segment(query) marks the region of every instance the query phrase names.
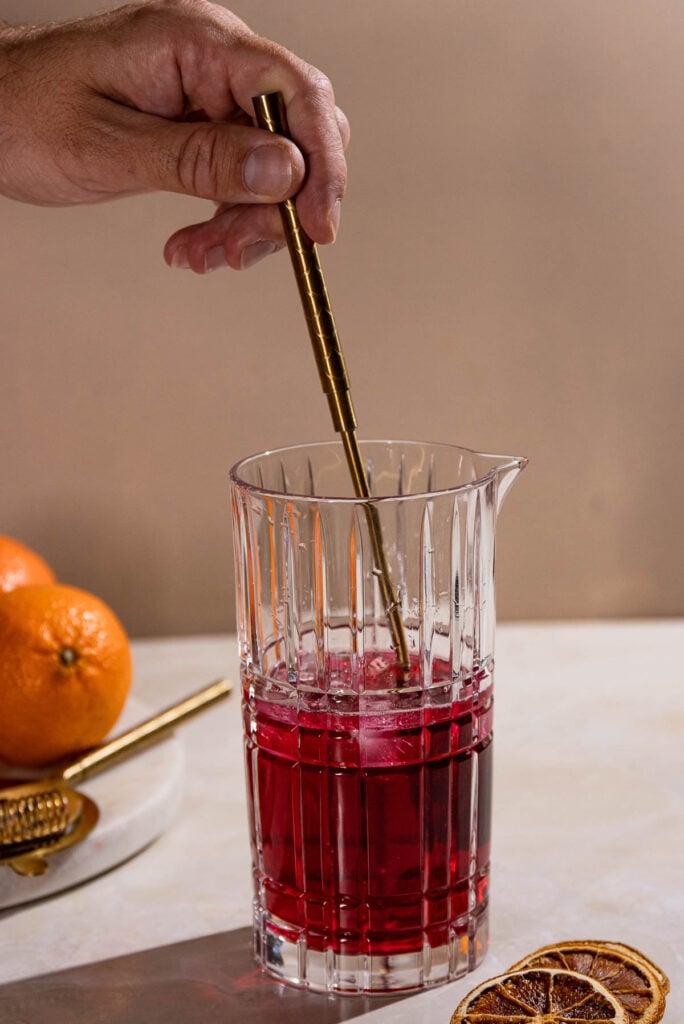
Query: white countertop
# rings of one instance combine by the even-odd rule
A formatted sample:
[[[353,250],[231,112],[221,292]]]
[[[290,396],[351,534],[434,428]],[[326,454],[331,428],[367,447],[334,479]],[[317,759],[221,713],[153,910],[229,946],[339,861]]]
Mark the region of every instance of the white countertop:
[[[490,951],[482,968],[465,979],[365,1014],[377,1024],[443,1024],[468,988],[553,940],[594,938],[621,941],[639,948],[666,971],[672,983],[664,1022],[674,1024],[684,1018],[684,621],[500,625],[497,643],[493,844]],[[120,867],[69,891],[0,913],[0,983],[248,925],[251,912],[250,871],[243,776],[238,688],[229,701],[180,728],[186,752],[185,794],[179,816],[157,841]],[[239,679],[234,637],[201,637],[134,642],[135,696],[152,710],[166,706],[224,674]]]

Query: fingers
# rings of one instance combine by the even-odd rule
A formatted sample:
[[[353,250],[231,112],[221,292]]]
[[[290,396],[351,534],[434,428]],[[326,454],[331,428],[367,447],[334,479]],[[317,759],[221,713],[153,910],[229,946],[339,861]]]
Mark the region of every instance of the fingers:
[[[222,204],[209,221],[185,227],[174,234],[167,242],[164,251],[164,257],[168,265],[181,269],[188,268],[201,274],[228,266],[234,269],[245,269],[284,246],[285,242],[278,209],[272,205],[251,206]]]
[[[250,205],[227,202],[221,204],[211,220],[182,228],[171,236],[164,249],[164,258],[169,266],[181,269],[190,269],[199,274],[208,273],[226,266],[236,269],[246,269],[262,259],[284,247],[285,241],[279,213],[275,205]],[[334,114],[343,150],[348,146],[350,135],[349,123],[344,113],[336,106]],[[301,207],[301,192],[296,202]]]
[[[281,47],[254,35],[235,58],[230,71],[230,85],[235,98],[242,109],[252,113],[252,98],[259,93],[282,91],[286,107],[290,134],[306,160],[307,177],[297,197],[297,207],[304,229],[315,242],[328,243],[334,240],[339,225],[340,205],[346,189],[347,171],[344,153],[349,137],[349,126],[346,118],[336,105],[332,87],[326,76]]]
[[[308,173],[301,150],[290,141],[254,127],[214,122],[174,122],[118,106],[114,112],[108,110],[108,120],[117,119],[121,130],[116,136],[116,156],[109,164],[111,172],[118,166],[124,175],[132,175],[131,181],[118,179],[113,183],[115,190],[139,189],[142,182],[148,189],[172,191],[201,197],[234,207],[270,205],[270,214],[243,215],[238,222],[234,213],[228,221],[225,215],[212,228],[212,246],[203,245],[208,236],[206,229],[197,234],[198,226],[192,227],[192,237],[179,242],[177,233],[169,243],[164,257],[171,263],[177,246],[192,241],[188,266],[200,273],[209,269],[205,261],[209,247],[215,247],[218,231],[224,231],[225,265],[243,269],[249,261],[243,250],[257,242],[270,241],[281,247],[283,238],[276,204],[296,194],[298,211],[303,227],[315,242],[333,242],[339,226],[341,198],[344,188],[338,177],[332,176],[339,184],[331,186],[327,160],[322,152],[310,156]],[[349,137],[349,126],[344,114],[335,107],[334,124],[337,135],[336,145],[342,153]],[[184,265],[182,255],[176,257],[175,267]],[[313,166],[318,168],[318,181],[314,180]]]
[[[236,269],[246,269],[262,259],[284,247],[285,241],[279,213],[274,205],[244,206],[222,202],[211,220],[188,226],[174,233],[164,247],[164,258],[169,266],[181,269],[192,269],[195,273],[204,274],[226,266]],[[350,133],[348,120],[340,108],[335,108],[335,116],[344,150],[349,143]]]

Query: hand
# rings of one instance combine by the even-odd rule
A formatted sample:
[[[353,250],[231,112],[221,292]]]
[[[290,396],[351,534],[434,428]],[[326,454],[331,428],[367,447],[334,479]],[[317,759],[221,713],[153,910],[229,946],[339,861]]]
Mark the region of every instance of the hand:
[[[202,273],[224,265],[240,268],[285,245],[276,203],[295,194],[302,226],[314,241],[325,244],[335,239],[346,180],[345,149],[350,135],[346,117],[335,105],[332,88],[326,76],[278,45],[255,34],[233,14],[207,0],[152,0],[72,23],[31,29],[0,28],[0,193],[21,201],[44,205],[73,205],[157,190],[178,192],[213,200],[220,205],[211,220],[178,230],[167,242],[164,255],[168,264]],[[253,127],[252,96],[278,90],[284,94],[293,143]]]

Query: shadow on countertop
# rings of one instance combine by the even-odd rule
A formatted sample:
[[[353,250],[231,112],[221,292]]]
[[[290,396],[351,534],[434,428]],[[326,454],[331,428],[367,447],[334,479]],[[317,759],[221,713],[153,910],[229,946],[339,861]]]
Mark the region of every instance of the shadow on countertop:
[[[0,1020],[5,1024],[166,1024],[265,1024],[270,1020],[280,1024],[337,1024],[399,1000],[402,996],[340,997],[317,994],[275,983],[256,966],[252,956],[251,928],[242,928],[0,985]]]

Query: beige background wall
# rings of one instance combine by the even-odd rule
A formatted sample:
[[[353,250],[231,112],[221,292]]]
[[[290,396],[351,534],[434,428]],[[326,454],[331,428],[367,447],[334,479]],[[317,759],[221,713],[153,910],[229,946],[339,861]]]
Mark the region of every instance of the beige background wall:
[[[503,510],[498,544],[499,612],[503,619],[684,614],[684,551],[682,453],[684,184],[684,4],[679,0],[385,0],[296,0],[240,0],[234,8],[253,28],[284,43],[329,74],[353,126],[349,189],[338,243],[323,256],[352,379],[362,435],[446,440],[488,450],[527,454],[531,462]],[[0,529],[38,548],[66,581],[95,591],[114,606],[133,635],[222,631],[232,626],[233,602],[226,470],[238,457],[271,446],[328,437],[330,430],[285,253],[240,276],[227,271],[204,279],[164,267],[161,246],[174,228],[208,215],[208,204],[173,196],[157,196],[77,210],[43,210],[0,200]],[[79,15],[108,6],[84,0],[4,0],[0,16],[15,21]]]

